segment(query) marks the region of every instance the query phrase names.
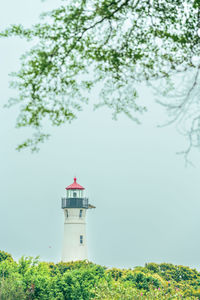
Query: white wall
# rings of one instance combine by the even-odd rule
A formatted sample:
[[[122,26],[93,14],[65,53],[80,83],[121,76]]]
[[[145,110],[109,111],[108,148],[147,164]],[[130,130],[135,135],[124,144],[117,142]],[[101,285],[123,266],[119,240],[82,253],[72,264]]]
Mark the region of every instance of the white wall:
[[[80,213],[80,209],[76,208],[70,209],[72,208],[68,209],[64,209],[64,216],[65,220],[64,225],[64,238],[63,242],[62,259],[63,262],[82,260],[88,259],[87,258],[87,250],[86,229],[86,222],[85,218],[86,214],[86,209],[82,209],[82,216],[81,218],[79,217]],[[81,234],[83,237],[83,244],[80,243],[80,238]],[[68,212],[68,216],[67,218],[67,213],[65,212]]]

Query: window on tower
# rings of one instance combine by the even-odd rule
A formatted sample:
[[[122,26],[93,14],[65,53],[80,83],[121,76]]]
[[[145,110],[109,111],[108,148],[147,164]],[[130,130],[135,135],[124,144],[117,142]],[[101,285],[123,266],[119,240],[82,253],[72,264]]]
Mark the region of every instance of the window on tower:
[[[66,210],[66,218],[68,218],[68,210]]]
[[[83,244],[83,235],[80,235],[80,244]]]
[[[77,197],[77,193],[75,192],[73,192],[73,197],[76,198]]]
[[[79,213],[79,217],[82,218],[83,210],[81,209]]]

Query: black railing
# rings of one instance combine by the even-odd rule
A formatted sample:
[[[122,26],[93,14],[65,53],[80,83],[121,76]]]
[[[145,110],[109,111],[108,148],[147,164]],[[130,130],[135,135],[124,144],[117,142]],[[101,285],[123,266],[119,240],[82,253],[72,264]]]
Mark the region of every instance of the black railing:
[[[67,208],[83,208],[88,209],[88,198],[62,198],[62,209]]]

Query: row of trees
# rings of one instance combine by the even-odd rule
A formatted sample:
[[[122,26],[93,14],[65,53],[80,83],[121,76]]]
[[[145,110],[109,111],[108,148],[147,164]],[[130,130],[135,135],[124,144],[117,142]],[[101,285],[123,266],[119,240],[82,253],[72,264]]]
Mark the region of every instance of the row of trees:
[[[180,266],[175,266],[171,264],[161,264],[149,263],[142,267],[136,267],[133,269],[119,269],[113,268],[111,269],[85,261],[81,261],[68,263],[56,263],[40,262],[38,258],[26,257],[22,257],[18,262],[14,261],[10,254],[0,251],[0,300],[21,300],[25,299],[46,300],[76,300],[103,299],[107,300],[120,299],[181,299],[196,299],[200,298],[200,273],[195,270],[188,267]]]

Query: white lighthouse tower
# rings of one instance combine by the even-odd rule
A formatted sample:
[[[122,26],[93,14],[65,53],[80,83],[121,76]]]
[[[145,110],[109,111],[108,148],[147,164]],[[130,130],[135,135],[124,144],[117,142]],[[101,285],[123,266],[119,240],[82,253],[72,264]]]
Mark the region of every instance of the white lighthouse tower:
[[[84,187],[78,184],[75,176],[73,184],[69,185],[66,189],[67,193],[66,198],[62,198],[62,208],[64,211],[64,237],[62,253],[62,261],[65,262],[81,260],[84,260],[88,258],[87,253],[86,228],[86,212],[88,208],[96,208],[88,203],[88,198],[84,198]]]

